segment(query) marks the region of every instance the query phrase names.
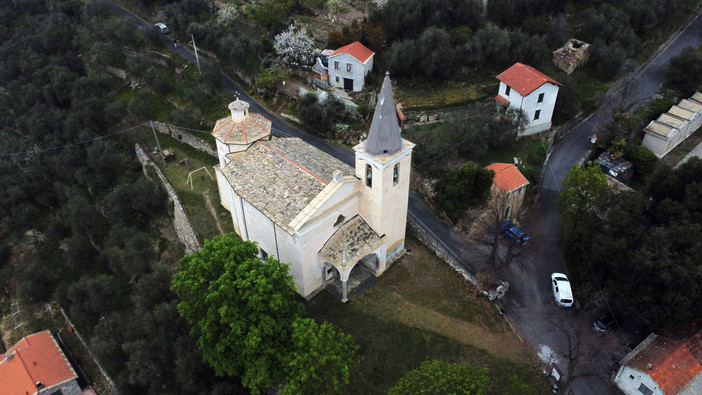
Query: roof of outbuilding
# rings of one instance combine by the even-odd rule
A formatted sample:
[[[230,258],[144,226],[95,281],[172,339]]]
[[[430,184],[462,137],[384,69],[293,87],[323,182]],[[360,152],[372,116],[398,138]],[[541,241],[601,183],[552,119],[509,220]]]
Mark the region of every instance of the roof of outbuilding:
[[[509,100],[505,98],[500,95],[498,95],[494,97],[494,100],[503,105],[508,105],[510,104]]]
[[[310,145],[298,138],[275,138],[268,142],[258,141],[246,150],[228,155],[230,162],[221,170],[236,193],[289,233],[295,232],[290,222],[333,180],[333,173],[338,170],[345,176],[354,175],[354,169],[324,152]]]
[[[522,174],[515,165],[504,163],[494,163],[486,168],[495,172],[493,182],[500,192],[507,193],[529,184],[529,182]]]
[[[50,333],[46,330],[25,337],[5,353],[0,362],[0,392],[10,394],[34,394],[38,392],[36,383],[40,382],[47,388],[78,378],[76,374]]]
[[[358,41],[349,44],[344,46],[336,50],[330,57],[332,57],[343,53],[347,53],[362,63],[365,63],[368,59],[374,55],[374,52],[362,44]]]
[[[660,336],[652,334],[639,346],[622,361],[623,364],[649,375],[654,379],[662,391],[667,394],[676,394],[691,384],[700,385],[702,377],[702,331],[698,331],[685,341],[679,342]]]
[[[560,83],[542,73],[530,66],[520,63],[516,63],[496,77],[510,87],[518,92],[523,96],[527,96],[535,90],[547,82],[562,86]]]

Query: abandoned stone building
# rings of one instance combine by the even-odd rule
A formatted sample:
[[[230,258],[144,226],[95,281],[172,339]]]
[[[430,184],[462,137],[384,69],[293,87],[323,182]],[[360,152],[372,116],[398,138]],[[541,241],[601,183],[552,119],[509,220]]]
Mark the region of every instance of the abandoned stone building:
[[[248,103],[237,100],[228,105],[232,115],[218,120],[212,133],[216,139],[220,164],[215,168],[222,205],[231,212],[235,231],[244,240],[257,241],[262,259],[270,256],[289,264],[297,292],[308,299],[330,283],[339,283],[343,302],[348,299],[349,278],[362,271],[378,277],[404,250],[411,158],[414,144],[401,138],[390,78],[387,73],[384,79],[367,139],[355,146],[355,168],[351,167],[297,138],[279,138],[271,136],[271,122],[258,114],[248,112]]]

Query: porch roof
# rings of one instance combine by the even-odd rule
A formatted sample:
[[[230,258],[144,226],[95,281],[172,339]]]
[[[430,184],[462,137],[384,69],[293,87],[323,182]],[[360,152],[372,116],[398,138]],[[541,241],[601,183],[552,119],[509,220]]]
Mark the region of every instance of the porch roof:
[[[322,257],[338,268],[344,268],[351,267],[361,259],[382,245],[382,240],[360,215],[357,215],[352,218],[341,225],[331,237],[327,241],[319,252]]]

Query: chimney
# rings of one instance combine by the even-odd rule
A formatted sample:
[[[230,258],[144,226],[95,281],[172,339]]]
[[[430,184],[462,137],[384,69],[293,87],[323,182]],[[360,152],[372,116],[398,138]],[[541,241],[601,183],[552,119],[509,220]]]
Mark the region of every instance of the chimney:
[[[653,364],[649,363],[646,365],[646,369],[648,370],[652,369],[652,365]]]
[[[242,101],[237,98],[237,99],[229,104],[228,107],[230,109],[232,116],[232,120],[235,122],[239,122],[244,120],[248,115],[249,102]]]
[[[45,386],[40,382],[42,381],[38,381],[37,380],[36,385],[37,390],[41,390],[45,388]]]
[[[340,170],[335,170],[333,173],[333,181],[335,182],[339,182],[343,177],[343,172]]]

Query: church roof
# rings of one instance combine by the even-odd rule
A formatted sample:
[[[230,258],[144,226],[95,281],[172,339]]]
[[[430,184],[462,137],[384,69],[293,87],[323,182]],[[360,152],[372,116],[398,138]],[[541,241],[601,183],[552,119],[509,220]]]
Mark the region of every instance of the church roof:
[[[338,268],[343,268],[354,264],[367,255],[379,247],[384,242],[360,215],[356,215],[339,227],[323,246],[319,253],[323,257]]]
[[[297,138],[275,138],[268,142],[258,141],[245,151],[229,154],[230,162],[221,170],[236,193],[289,233],[295,232],[290,222],[333,180],[333,173],[338,170],[345,175],[354,175],[354,169],[324,152]]]
[[[365,152],[373,155],[392,154],[400,151],[403,145],[400,127],[398,122],[396,110],[389,73],[386,73],[381,89],[367,140],[365,144]]]
[[[212,135],[218,140],[226,144],[239,144],[246,145],[271,134],[271,121],[265,118],[261,115],[257,113],[249,113],[240,120],[235,121],[231,115],[220,119],[216,122]],[[229,105],[231,106],[240,103],[246,104],[247,109],[249,104],[238,99]]]

